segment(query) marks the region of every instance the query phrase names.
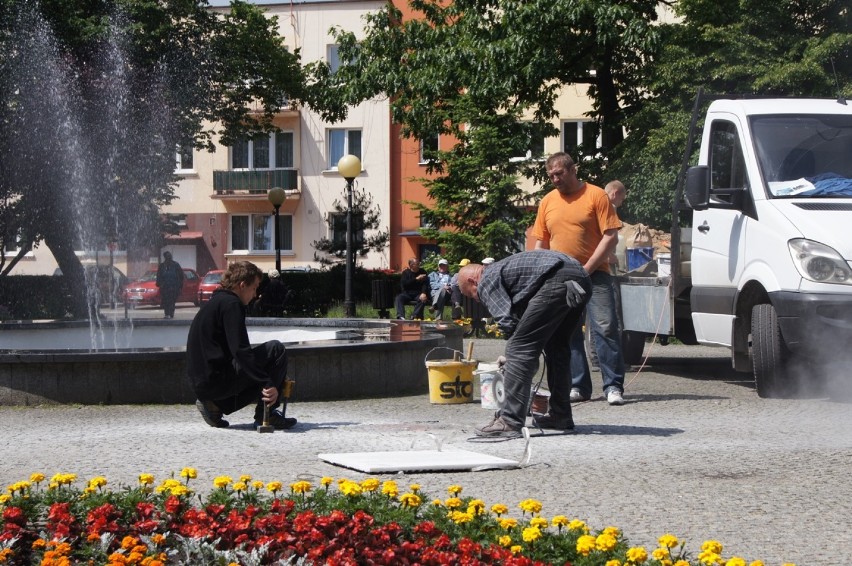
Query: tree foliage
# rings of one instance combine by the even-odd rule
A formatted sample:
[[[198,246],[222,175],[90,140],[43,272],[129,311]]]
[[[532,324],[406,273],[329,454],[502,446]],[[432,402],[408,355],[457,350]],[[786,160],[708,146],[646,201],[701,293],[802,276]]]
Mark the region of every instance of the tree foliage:
[[[324,64],[312,65],[310,74],[327,98],[316,106],[324,106],[326,119],[341,118],[348,105],[379,95],[389,96],[393,120],[401,125],[403,136],[424,140],[442,133],[455,144],[434,154],[429,171],[438,175],[424,182],[432,203],[411,205],[421,211],[430,227],[422,232],[439,243],[450,255],[478,257],[485,255],[501,257],[522,249],[525,228],[530,224],[533,199],[518,186],[518,178],[529,177],[543,181],[542,163],[533,159],[517,159],[527,154],[532,136],[560,134],[549,122],[555,115],[554,105],[562,83],[586,84],[596,102],[593,114],[607,149],[621,142],[621,114],[640,99],[634,85],[642,68],[643,54],[654,49],[657,39],[654,1],[618,2],[551,0],[458,0],[450,3],[430,0],[410,0],[410,6],[419,13],[417,18],[403,20],[402,13],[392,5],[368,16],[364,39],[357,41],[354,34],[336,31],[341,60],[350,62],[332,75]]]
[[[356,256],[365,256],[371,251],[381,252],[386,248],[389,238],[389,230],[380,231],[381,219],[381,209],[377,206],[373,206],[373,198],[366,189],[355,187],[352,193],[351,217],[353,238],[352,248],[353,252],[353,263]],[[329,230],[333,235],[339,233],[341,228],[344,233],[344,239],[330,238],[322,238],[312,243],[315,250],[314,258],[324,266],[345,262],[346,258],[345,226],[348,203],[336,199],[333,204],[335,212],[329,215],[327,219]],[[366,233],[371,234],[364,238]]]
[[[227,12],[217,13],[198,0],[43,0],[36,2],[0,1],[0,153],[0,249],[20,247],[19,257],[0,256],[0,270],[7,274],[22,253],[43,243],[49,248],[76,291],[75,315],[86,314],[83,270],[73,250],[101,250],[110,241],[129,251],[159,244],[168,227],[159,211],[174,198],[176,148],[188,144],[212,150],[216,136],[225,145],[246,134],[273,129],[271,118],[289,100],[300,100],[304,84],[298,52],[289,53],[278,34],[276,21],[247,3],[235,2]]]

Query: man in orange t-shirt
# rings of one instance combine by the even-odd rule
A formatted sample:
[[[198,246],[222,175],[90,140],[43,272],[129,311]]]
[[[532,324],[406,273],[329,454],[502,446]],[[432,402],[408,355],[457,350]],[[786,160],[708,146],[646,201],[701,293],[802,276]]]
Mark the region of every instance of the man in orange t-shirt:
[[[604,190],[578,179],[576,165],[570,155],[561,152],[553,155],[546,162],[547,175],[555,188],[541,200],[532,233],[536,240],[535,249],[551,249],[565,253],[577,259],[589,274],[593,285],[593,295],[587,306],[588,317],[602,374],[604,393],[610,405],[623,405],[624,366],[617,317],[613,283],[609,270],[608,259],[616,244],[621,223]],[[591,375],[585,353],[582,329],[578,328],[571,338],[571,375],[572,381],[571,400],[575,402],[590,399],[592,392]]]

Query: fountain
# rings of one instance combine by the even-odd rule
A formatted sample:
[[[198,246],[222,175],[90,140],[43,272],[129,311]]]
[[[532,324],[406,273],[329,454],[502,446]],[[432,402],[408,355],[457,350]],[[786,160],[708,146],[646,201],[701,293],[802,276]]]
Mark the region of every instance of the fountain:
[[[127,64],[121,30],[128,27],[114,24],[85,65],[74,68],[59,51],[54,33],[39,14],[39,2],[22,3],[6,62],[0,99],[16,109],[5,140],[17,151],[6,167],[10,200],[41,209],[40,225],[46,242],[64,242],[58,248],[67,260],[73,249],[97,250],[116,240],[129,250],[150,244],[150,235],[159,231],[149,222],[171,198],[159,184],[173,172],[174,162],[156,157],[173,153],[179,139],[174,125],[169,69],[182,75],[186,69],[165,63],[151,70]],[[45,403],[183,403],[195,401],[185,376],[185,345],[189,321],[113,319],[100,316],[96,281],[88,281],[88,321],[16,321],[0,323],[0,405],[29,405]],[[424,360],[432,348],[445,346],[461,351],[462,333],[458,328],[372,320],[251,319],[250,332],[256,342],[275,337],[287,343],[290,356],[290,375],[297,380],[295,400],[338,399],[424,393],[429,388]]]

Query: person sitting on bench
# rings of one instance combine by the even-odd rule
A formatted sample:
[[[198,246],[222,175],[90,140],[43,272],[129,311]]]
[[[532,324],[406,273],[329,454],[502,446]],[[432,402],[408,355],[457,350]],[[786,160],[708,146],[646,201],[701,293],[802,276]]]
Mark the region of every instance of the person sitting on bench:
[[[405,305],[411,302],[415,302],[412,319],[422,319],[425,307],[429,301],[430,293],[430,286],[427,272],[420,267],[420,262],[415,257],[408,260],[408,267],[402,272],[401,279],[401,293],[397,295],[395,302],[396,312],[396,318],[399,320],[405,320]]]

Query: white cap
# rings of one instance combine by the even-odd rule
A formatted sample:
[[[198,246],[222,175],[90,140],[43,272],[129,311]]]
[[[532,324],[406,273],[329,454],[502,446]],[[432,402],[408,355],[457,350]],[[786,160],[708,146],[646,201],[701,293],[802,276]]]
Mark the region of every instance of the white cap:
[[[495,259],[491,257],[487,257],[483,259],[481,263],[483,265],[488,265],[492,263],[494,263]]]
[[[438,261],[438,265],[448,265],[448,261],[445,259],[441,259]]]
[[[278,270],[274,269],[270,269],[269,271],[268,269],[267,275],[271,278],[275,278],[279,277],[280,274],[279,274]]]

